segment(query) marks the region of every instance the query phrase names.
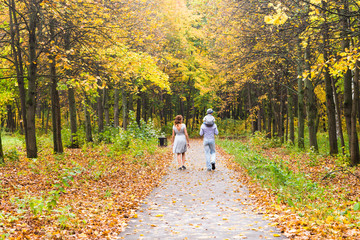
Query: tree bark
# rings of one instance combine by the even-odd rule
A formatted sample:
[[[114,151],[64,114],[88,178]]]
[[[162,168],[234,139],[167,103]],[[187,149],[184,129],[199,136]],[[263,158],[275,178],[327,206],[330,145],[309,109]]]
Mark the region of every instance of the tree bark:
[[[103,90],[103,104],[104,108],[105,122],[106,126],[110,126],[110,122],[109,109],[109,88],[107,87],[106,86]]]
[[[349,144],[350,154],[351,152],[351,136],[352,128],[351,124],[352,104],[352,74],[350,69],[347,69],[346,73],[344,75],[344,105],[343,105],[347,131]],[[340,34],[342,41],[341,39],[342,51],[345,52],[350,46],[350,40],[347,32],[349,31],[349,25],[348,21],[349,9],[348,0],[341,0],[342,5],[342,9],[339,9],[340,14],[341,12],[340,19],[340,23],[342,28],[342,32]]]
[[[1,128],[0,130],[0,164],[4,164],[5,163],[3,149],[2,143],[1,132]]]
[[[268,119],[267,128],[267,138],[271,138],[272,136],[272,126],[271,128],[272,124],[272,102],[271,104],[272,98],[272,97],[270,93],[267,106],[267,121]]]
[[[50,111],[48,108],[47,113],[45,127],[45,134],[49,133],[48,132],[49,122]]]
[[[345,154],[345,145],[343,133],[341,117],[341,110],[339,105],[340,105],[338,98],[338,97],[335,84],[335,79],[333,78],[331,78],[331,82],[334,99],[335,109],[336,113],[337,129],[338,136],[340,137],[341,145],[341,149],[343,154]]]
[[[18,24],[15,0],[11,0],[9,3],[10,28],[11,44],[12,52],[16,73],[20,99],[21,104],[21,108],[22,122],[20,122],[20,128],[25,134],[26,151],[28,152],[29,145],[28,143],[29,139],[27,129],[27,125],[26,102],[26,96],[27,94],[25,89],[24,76],[24,69],[22,56],[21,52],[20,35],[19,24]]]
[[[295,143],[295,136],[294,131],[295,133],[294,122],[294,109],[293,96],[292,92],[288,90],[288,109],[289,127],[289,139],[292,145],[293,144]]]
[[[118,84],[116,84],[114,91],[114,127],[119,127],[119,118],[120,114],[119,101],[119,91]]]
[[[29,48],[29,56],[28,79],[28,89],[26,101],[27,127],[28,139],[27,158],[37,158],[36,128],[35,122],[36,104],[36,100],[35,98],[37,90],[36,81],[37,83],[37,52],[36,50],[38,46],[36,32],[37,34],[38,13],[39,3],[35,0],[31,0],[29,3],[29,34],[28,38]]]
[[[301,44],[301,40],[299,37],[297,40],[297,60],[298,58],[297,65],[297,73],[298,79],[297,77],[298,89],[298,146],[299,148],[303,148],[305,147],[304,142],[304,129],[305,125],[304,108],[304,86],[302,78],[302,63],[303,65],[302,57]]]
[[[305,67],[308,73],[308,75],[305,79],[306,103],[306,107],[308,119],[308,123],[309,137],[310,147],[314,149],[312,150],[318,151],[318,146],[316,134],[316,124],[317,114],[316,97],[314,91],[314,87],[312,82],[310,79],[311,68],[310,63],[310,43],[308,43],[308,44],[305,51]]]
[[[71,142],[69,147],[72,148],[77,148],[79,147],[78,140],[77,132],[76,109],[76,103],[74,90],[72,86],[71,85],[68,89],[68,97],[69,107],[70,119],[71,137],[70,142]]]
[[[143,118],[145,122],[147,122],[148,114],[148,101],[147,94],[144,92],[142,95],[141,101],[142,103],[142,118]]]
[[[137,100],[136,116],[136,121],[138,125],[139,126],[140,126],[141,114],[141,109],[142,103],[141,105],[142,100],[141,102],[142,97],[142,93],[138,93],[137,96],[138,97]]]
[[[85,123],[85,124],[86,142],[93,142],[92,133],[91,119],[90,114],[88,110],[88,108],[91,104],[88,98],[85,93],[84,107]]]
[[[280,98],[279,115],[279,136],[281,140],[282,144],[284,141],[284,120],[283,107],[284,103],[283,90],[281,90]]]
[[[15,128],[15,124],[14,119],[13,109],[11,104],[7,104],[7,129],[12,132],[14,132]]]
[[[127,94],[123,87],[122,90],[122,100],[123,116],[123,129],[126,130],[127,128],[127,120],[128,116],[127,103]]]
[[[50,64],[51,86],[51,101],[52,105],[51,106],[52,116],[53,136],[54,152],[57,153],[63,153],[63,147],[61,135],[61,120],[60,101],[59,94],[57,88],[56,64],[56,57],[54,53],[50,53]],[[50,34],[53,41],[55,38],[55,24],[54,19],[50,19]]]
[[[327,14],[323,13],[323,18],[324,16],[325,21],[323,25],[323,39],[324,47],[323,54],[325,66],[324,78],[325,82],[326,104],[327,108],[328,132],[330,149],[329,150],[331,155],[338,154],[338,148],[336,128],[335,105],[331,82],[331,77],[329,72],[329,68],[327,64],[329,59],[328,55],[329,47],[329,32],[328,34],[329,29],[328,24],[326,20],[326,15]],[[327,4],[324,0],[322,3],[323,9],[327,9]]]
[[[73,86],[69,86],[68,89],[68,99],[70,118],[70,125],[71,131],[70,144],[69,148],[77,148],[79,147],[77,131],[77,122],[76,109],[76,105],[75,94]],[[66,30],[64,37],[64,47],[67,52],[71,49],[71,35],[70,31],[71,30]],[[66,73],[69,79],[70,72],[67,69]],[[70,61],[71,56],[69,53],[67,57]],[[66,26],[69,28],[70,29],[70,26]]]
[[[98,132],[100,133],[104,131],[104,112],[103,97],[103,93],[102,89],[98,88],[97,106],[98,122]],[[98,80],[98,85],[101,86],[101,80]]]
[[[358,61],[357,60],[356,64],[354,76],[354,100],[352,104],[351,123],[351,138],[350,142],[351,144],[350,148],[351,150],[350,154],[351,158],[351,162],[350,160],[352,166],[356,166],[360,161],[359,148],[359,144],[357,132],[357,119],[358,111],[357,113],[359,94],[359,88],[358,84],[359,80],[359,70],[360,62]]]

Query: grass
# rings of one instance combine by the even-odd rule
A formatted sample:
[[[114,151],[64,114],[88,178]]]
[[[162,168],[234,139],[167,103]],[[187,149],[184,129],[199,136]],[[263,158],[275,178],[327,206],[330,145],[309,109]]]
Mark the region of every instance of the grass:
[[[284,204],[297,218],[288,216],[284,223],[288,225],[289,229],[299,228],[303,231],[308,231],[315,235],[323,235],[331,238],[360,236],[359,231],[354,229],[360,229],[360,204],[358,200],[359,193],[356,186],[358,183],[356,177],[350,177],[345,174],[339,175],[334,174],[323,180],[324,176],[338,166],[336,161],[332,161],[325,155],[310,151],[306,152],[298,152],[294,151],[290,148],[285,149],[280,147],[276,142],[272,144],[268,141],[255,136],[252,141],[246,142],[242,141],[218,140],[221,147],[230,154],[234,156],[235,161],[245,170],[250,177],[260,183],[263,189],[270,189],[278,204]],[[349,171],[354,171],[357,169],[350,169]],[[351,193],[353,197],[349,197]]]
[[[166,172],[169,159],[168,153],[164,154],[167,149],[157,147],[157,139],[131,139],[128,150],[124,151],[115,148],[114,144],[87,145],[79,149],[65,149],[64,154],[52,154],[52,148],[44,149],[37,159],[27,159],[23,153],[16,161],[6,161],[5,165],[0,167],[0,175],[5,177],[5,181],[0,177],[0,196],[1,200],[0,209],[0,239],[16,238],[20,239],[57,238],[61,237],[77,239],[85,235],[89,238],[95,238],[116,237],[125,225],[126,221],[130,220],[136,208],[144,198],[159,182]],[[6,139],[7,143],[17,141],[15,137]],[[44,146],[49,142],[45,139],[41,141]],[[15,182],[21,182],[21,185],[13,187]],[[22,225],[21,229],[16,227]]]
[[[24,136],[22,136],[18,134],[10,134],[3,132],[1,133],[2,143],[3,147],[5,151],[12,148],[23,149],[25,143]]]

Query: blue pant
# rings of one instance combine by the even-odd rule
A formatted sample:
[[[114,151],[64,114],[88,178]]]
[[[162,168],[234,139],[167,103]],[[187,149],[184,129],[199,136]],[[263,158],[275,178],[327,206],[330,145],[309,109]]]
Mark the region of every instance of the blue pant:
[[[212,168],[211,163],[215,163],[216,154],[215,149],[215,140],[213,139],[204,139],[204,143],[203,141],[204,146],[206,162],[206,166],[208,170],[211,170]]]

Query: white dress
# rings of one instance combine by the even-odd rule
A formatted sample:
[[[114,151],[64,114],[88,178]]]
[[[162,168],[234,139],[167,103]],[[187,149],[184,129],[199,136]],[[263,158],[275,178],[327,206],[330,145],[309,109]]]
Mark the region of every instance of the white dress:
[[[175,136],[173,147],[173,153],[183,153],[187,151],[187,145],[185,133],[185,124],[181,124],[181,127],[179,131],[174,124],[173,129],[174,130],[176,135]]]

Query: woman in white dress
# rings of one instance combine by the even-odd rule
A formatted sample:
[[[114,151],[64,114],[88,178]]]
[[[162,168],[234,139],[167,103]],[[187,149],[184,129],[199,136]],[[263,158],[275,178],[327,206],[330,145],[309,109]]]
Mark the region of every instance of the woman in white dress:
[[[183,122],[183,118],[181,115],[177,115],[175,118],[172,134],[173,153],[177,154],[177,159],[179,166],[178,170],[184,170],[186,169],[185,164],[186,159],[185,158],[185,152],[187,151],[187,147],[190,147],[189,141],[189,137],[187,132],[186,125],[181,122]]]

